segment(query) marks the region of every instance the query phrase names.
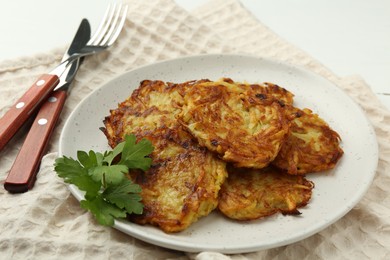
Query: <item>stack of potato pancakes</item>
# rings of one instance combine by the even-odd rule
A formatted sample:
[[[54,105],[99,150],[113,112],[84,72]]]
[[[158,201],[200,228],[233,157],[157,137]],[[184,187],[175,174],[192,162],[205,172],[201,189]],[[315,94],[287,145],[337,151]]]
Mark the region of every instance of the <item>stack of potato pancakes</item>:
[[[238,220],[251,220],[271,215],[278,212],[285,214],[300,214],[297,208],[305,206],[310,200],[314,184],[305,178],[305,174],[333,169],[344,152],[340,147],[340,136],[329,127],[327,123],[309,109],[300,109],[293,106],[293,94],[285,89],[272,83],[252,84],[236,82],[226,77],[217,81],[197,80],[180,83],[170,83],[157,80],[144,80],[128,99],[118,105],[104,120],[105,127],[103,131],[107,137],[110,146],[114,147],[129,134],[135,134],[138,140],[145,138],[151,141],[155,148],[151,156],[153,162],[151,167],[147,172],[137,171],[129,172],[128,177],[143,188],[141,194],[144,207],[143,215],[129,215],[131,221],[141,224],[151,224],[157,226],[166,232],[177,232],[185,229],[201,217],[206,216],[216,208],[227,217]]]

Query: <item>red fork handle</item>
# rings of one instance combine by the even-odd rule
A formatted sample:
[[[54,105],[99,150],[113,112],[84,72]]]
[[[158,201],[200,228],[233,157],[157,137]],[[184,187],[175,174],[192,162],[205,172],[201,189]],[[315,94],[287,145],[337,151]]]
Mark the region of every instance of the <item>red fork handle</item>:
[[[31,115],[34,111],[45,99],[55,87],[59,83],[59,79],[57,75],[45,74],[44,73],[25,93],[6,113],[0,120],[0,152],[2,149],[14,135],[17,131],[23,124]]]
[[[38,169],[42,158],[46,150],[46,148],[54,129],[57,121],[62,110],[67,94],[65,91],[58,90],[53,93],[42,106],[37,115],[22,147],[5,181],[4,185],[5,189],[12,193],[20,193],[25,192],[32,188],[35,182]]]

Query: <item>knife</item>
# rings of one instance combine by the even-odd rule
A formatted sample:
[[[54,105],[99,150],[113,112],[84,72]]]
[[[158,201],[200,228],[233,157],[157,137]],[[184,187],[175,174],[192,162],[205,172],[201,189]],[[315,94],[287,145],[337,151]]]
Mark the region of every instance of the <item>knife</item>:
[[[12,193],[18,193],[25,192],[32,188],[35,182],[40,162],[43,156],[60,114],[65,102],[70,85],[75,76],[82,61],[82,58],[74,61],[62,75],[59,79],[59,83],[46,100],[41,107],[20,150],[6,179],[4,185],[5,189]],[[75,36],[69,48],[63,56],[63,60],[67,59],[70,55],[78,51],[85,46],[90,38],[90,26],[87,20],[83,19]]]
[[[49,73],[41,76],[35,82],[25,93],[4,115],[0,120],[0,152],[8,142],[29,117],[33,115],[34,113],[53,90],[60,82],[61,75],[65,75],[70,71],[68,67],[64,69],[58,66]],[[90,29],[89,22],[85,19],[83,19],[69,49],[65,53],[64,57],[66,57],[84,47],[90,36]]]

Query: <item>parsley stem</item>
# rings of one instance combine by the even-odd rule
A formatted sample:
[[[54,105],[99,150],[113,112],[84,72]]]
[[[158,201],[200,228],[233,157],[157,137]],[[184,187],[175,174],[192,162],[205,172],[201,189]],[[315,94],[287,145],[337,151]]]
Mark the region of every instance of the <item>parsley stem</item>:
[[[103,173],[102,178],[102,184],[104,189],[108,188],[106,186],[105,173]]]

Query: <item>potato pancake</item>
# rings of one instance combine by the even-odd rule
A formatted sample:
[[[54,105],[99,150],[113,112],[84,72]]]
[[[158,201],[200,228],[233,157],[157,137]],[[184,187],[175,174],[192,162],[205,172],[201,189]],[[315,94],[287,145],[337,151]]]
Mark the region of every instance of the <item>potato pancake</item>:
[[[249,169],[228,167],[228,177],[221,189],[218,208],[224,215],[232,219],[241,220],[252,220],[262,218],[280,212],[284,214],[300,214],[298,208],[306,205],[310,199],[314,185],[311,181],[306,180],[303,176],[297,175],[291,175],[287,174],[283,171],[273,167],[268,167],[260,170],[256,169]]]
[[[337,132],[331,129],[327,123],[316,114],[313,114],[311,110],[307,109],[302,110],[291,106],[287,108],[290,114],[294,118],[291,122],[290,133],[286,141],[283,145],[278,155],[272,163],[274,165],[282,169],[286,169],[289,174],[303,174],[333,169],[343,154],[343,151],[340,147],[340,137]]]
[[[231,162],[237,167],[260,168],[264,168],[275,158],[287,136],[289,129],[289,123],[285,116],[282,106],[276,99],[255,91],[246,84],[235,83],[226,79],[217,81],[199,82],[189,89],[184,96],[184,104],[182,108],[182,112],[179,117],[190,133],[198,140],[199,144],[218,154],[225,161]]]
[[[141,215],[131,215],[129,219],[139,224],[151,224],[159,227],[166,232],[177,232],[185,229],[201,217],[206,216],[217,207],[219,190],[226,177],[226,170],[225,163],[217,159],[208,151],[190,142],[180,144],[169,138],[172,134],[170,129],[160,129],[152,134],[144,137],[150,140],[155,147],[155,151],[152,153],[153,163],[151,168],[145,172],[130,172],[130,178],[142,187],[141,195],[144,206],[144,213]]]
[[[110,111],[110,116],[106,117],[104,121],[105,127],[104,131],[112,148],[121,142],[126,134],[135,134],[138,139],[145,138],[150,140],[155,149],[151,155],[153,161],[150,169],[145,172],[130,172],[129,177],[143,188],[141,194],[144,211],[142,215],[132,215],[128,217],[133,221],[140,224],[151,224],[157,226],[166,232],[177,232],[185,229],[199,218],[208,214],[217,207],[219,190],[227,175],[225,163],[216,157],[206,149],[198,145],[196,141],[175,118],[181,98],[180,91],[191,86],[192,82],[180,84],[167,84],[161,81],[143,81],[138,89],[125,101],[120,104],[117,109]]]

